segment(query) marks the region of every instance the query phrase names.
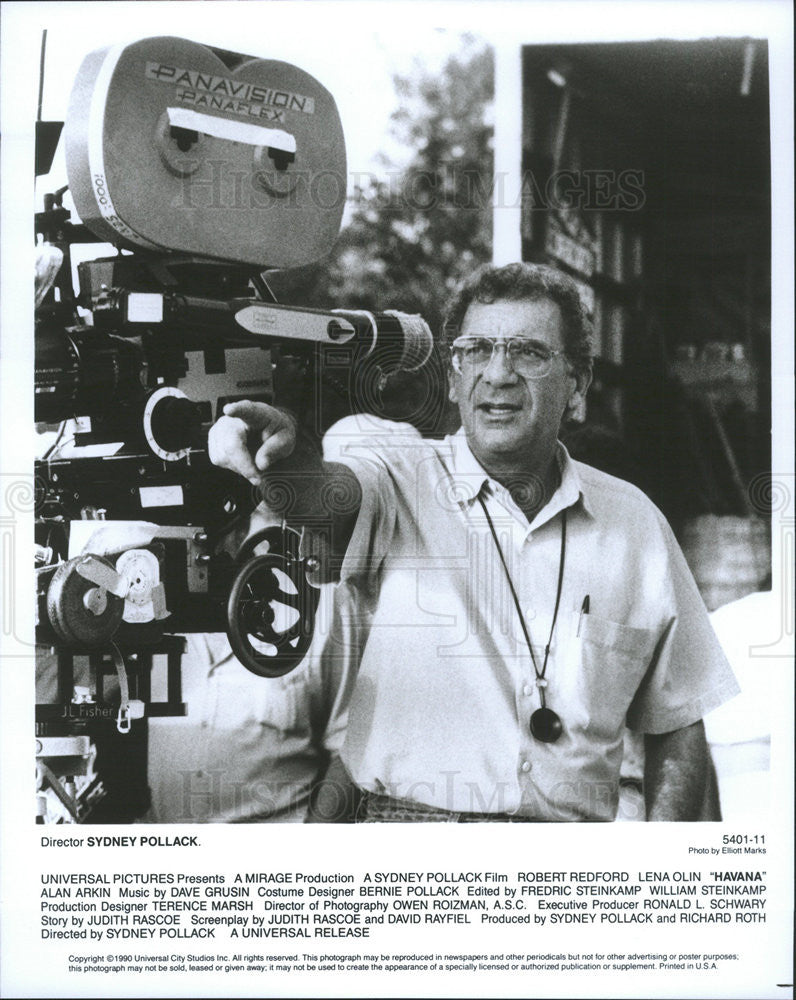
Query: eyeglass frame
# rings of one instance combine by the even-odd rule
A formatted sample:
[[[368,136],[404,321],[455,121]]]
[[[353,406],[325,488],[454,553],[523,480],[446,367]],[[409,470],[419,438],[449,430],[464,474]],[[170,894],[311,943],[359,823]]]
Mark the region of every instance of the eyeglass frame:
[[[483,371],[491,364],[494,357],[495,350],[499,345],[505,348],[507,360],[509,361],[514,372],[532,380],[542,379],[548,376],[552,370],[552,362],[558,356],[567,356],[566,349],[552,350],[539,342],[526,337],[517,337],[499,338],[482,335],[464,335],[454,340],[449,346],[451,365],[458,375],[463,375],[461,367],[457,366],[454,353],[457,347],[463,346],[463,342],[472,341],[489,341],[493,347],[489,358],[479,370]],[[517,342],[527,341],[546,351],[550,366],[544,374],[536,375],[520,373],[515,366],[510,351],[510,344]]]

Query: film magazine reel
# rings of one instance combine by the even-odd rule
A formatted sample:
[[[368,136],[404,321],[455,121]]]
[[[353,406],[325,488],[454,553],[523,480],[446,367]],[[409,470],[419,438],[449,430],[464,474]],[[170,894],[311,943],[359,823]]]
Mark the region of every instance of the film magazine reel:
[[[338,232],[347,193],[345,145],[339,114],[332,95],[308,73],[286,62],[241,56],[177,37],[156,37],[94,51],[82,63],[73,88],[64,131],[69,185],[80,219],[100,238],[136,249],[173,252],[270,267],[291,267],[314,262],[329,252]]]

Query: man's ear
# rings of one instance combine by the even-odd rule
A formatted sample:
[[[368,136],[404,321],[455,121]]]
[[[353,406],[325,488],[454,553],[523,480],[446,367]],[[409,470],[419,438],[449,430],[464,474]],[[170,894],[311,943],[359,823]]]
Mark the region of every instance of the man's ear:
[[[448,367],[446,374],[448,385],[448,398],[451,403],[459,403],[454,372]]]
[[[574,387],[566,406],[565,417],[570,421],[578,423],[584,422],[586,418],[586,395],[592,379],[591,370],[573,374]]]

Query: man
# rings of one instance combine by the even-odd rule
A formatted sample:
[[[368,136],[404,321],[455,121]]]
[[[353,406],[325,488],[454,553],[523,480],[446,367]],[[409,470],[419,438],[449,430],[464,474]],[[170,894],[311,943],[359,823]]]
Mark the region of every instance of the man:
[[[339,462],[320,462],[286,413],[246,402],[230,406],[211,434],[211,458],[257,482],[293,472],[301,500],[300,517],[321,517],[323,488],[331,480],[355,499],[333,519],[332,548],[345,549],[337,597],[346,626],[342,645],[361,659],[341,762],[364,796],[369,819],[611,820],[616,816],[624,723],[645,734],[645,799],[648,820],[695,820],[700,813],[708,758],[701,716],[738,691],[685,562],[664,517],[636,488],[570,459],[557,437],[564,417],[582,418],[592,368],[588,325],[574,283],[549,267],[518,264],[481,270],[465,283],[450,308],[445,329],[451,352],[449,398],[458,405],[463,428],[441,442],[422,439],[406,425],[383,424],[358,439],[349,432],[357,417],[342,421],[326,434],[326,454]]]

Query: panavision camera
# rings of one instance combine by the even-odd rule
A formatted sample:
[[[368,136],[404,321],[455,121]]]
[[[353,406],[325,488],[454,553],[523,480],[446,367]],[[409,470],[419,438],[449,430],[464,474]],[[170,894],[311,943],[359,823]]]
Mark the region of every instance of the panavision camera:
[[[64,202],[66,187],[46,195],[37,219],[35,417],[53,441],[36,465],[37,640],[53,663],[55,695],[37,705],[37,754],[42,784],[49,784],[73,820],[82,816],[70,784],[86,756],[88,738],[109,725],[126,734],[149,715],[181,714],[180,633],[227,631],[234,651],[247,668],[262,676],[279,676],[299,664],[310,643],[321,580],[300,528],[275,524],[230,553],[228,541],[261,499],[244,480],[209,463],[206,433],[227,402],[243,399],[280,403],[279,385],[304,425],[317,435],[342,415],[362,410],[430,426],[437,417],[438,394],[424,391],[422,407],[391,394],[388,414],[382,405],[392,379],[430,372],[435,362],[431,333],[421,317],[361,310],[321,310],[276,304],[266,272],[310,264],[328,255],[339,229],[347,191],[344,137],[334,98],[311,75],[286,62],[251,58],[170,36],[97,50],[86,57],[75,81],[63,130],[69,193],[82,223],[73,222]],[[61,123],[37,122],[37,175],[48,174],[60,136]],[[73,277],[73,246],[94,242],[113,243],[117,253],[78,264]],[[168,660],[165,699],[153,700],[150,672],[158,654]],[[75,660],[89,663],[87,686],[76,685]]]

